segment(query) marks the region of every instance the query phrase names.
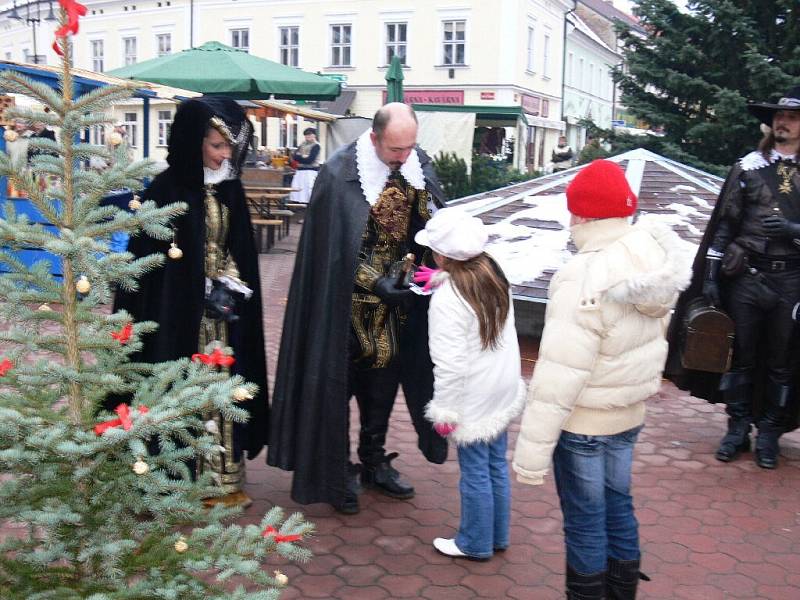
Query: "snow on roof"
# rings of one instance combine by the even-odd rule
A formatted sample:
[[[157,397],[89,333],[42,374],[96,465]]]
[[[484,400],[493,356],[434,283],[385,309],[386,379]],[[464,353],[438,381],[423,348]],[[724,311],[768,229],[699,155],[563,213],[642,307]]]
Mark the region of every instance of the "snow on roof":
[[[512,284],[515,298],[546,303],[548,285],[553,273],[567,261],[575,250],[569,239],[569,213],[566,206],[565,190],[570,181],[585,165],[507,187],[452,201],[450,205],[459,207],[481,218],[488,227],[490,239],[487,251],[496,258]],[[698,245],[723,182],[721,178],[642,149],[638,149],[608,158],[625,170],[630,186],[639,198],[637,214],[653,214],[670,226],[685,240]]]

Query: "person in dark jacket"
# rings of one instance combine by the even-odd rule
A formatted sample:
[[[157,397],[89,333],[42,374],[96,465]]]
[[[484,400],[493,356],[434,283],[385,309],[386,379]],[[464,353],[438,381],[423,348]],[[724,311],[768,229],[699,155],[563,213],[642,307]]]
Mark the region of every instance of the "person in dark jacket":
[[[292,181],[292,187],[295,191],[291,192],[290,198],[291,202],[308,203],[320,165],[320,155],[321,147],[316,138],[316,130],[312,128],[305,128],[304,133],[305,140],[292,155],[293,160],[296,165],[296,171]]]
[[[394,286],[398,276],[390,276],[390,268],[409,251],[420,257],[424,250],[412,240],[444,199],[428,156],[416,146],[417,120],[409,106],[391,102],[376,113],[372,129],[332,156],[320,170],[306,215],[287,304],[272,405],[272,424],[268,463],[293,472],[292,497],[300,503],[327,502],[345,514],[358,513],[359,471],[361,483],[392,497],[407,500],[415,491],[390,464],[397,454],[384,452],[390,415],[400,383],[424,456],[436,464],[446,460],[447,444],[424,418],[424,409],[433,392],[433,367],[427,347],[427,299]],[[349,409],[351,396],[356,396],[360,414],[358,453],[361,466],[349,462]]]
[[[798,405],[796,331],[792,324],[792,311],[800,296],[800,176],[797,168],[800,157],[800,86],[796,86],[776,104],[764,103],[750,104],[748,110],[768,128],[758,149],[741,158],[728,174],[695,260],[693,283],[679,301],[670,334],[671,351],[665,375],[694,395],[726,404],[728,428],[715,454],[718,461],[729,462],[750,448],[750,432],[754,422],[758,429],[754,459],[761,468],[774,469],[778,463],[780,435],[797,427],[797,409]],[[680,347],[687,302],[701,295],[712,305],[726,310],[736,325],[731,369],[722,375],[685,370],[680,363]]]
[[[218,413],[214,417],[219,443],[226,449],[214,461],[197,468],[212,468],[227,495],[221,498],[227,504],[246,506],[251,502],[243,491],[245,451],[250,459],[255,458],[268,441],[268,416],[266,364],[257,252],[254,244],[249,213],[239,175],[242,162],[252,134],[252,126],[237,103],[231,99],[211,96],[188,100],[181,104],[176,112],[169,139],[168,168],[157,176],[143,194],[141,199],[155,201],[159,206],[179,202],[188,204],[188,211],[173,221],[174,238],[171,244],[141,234],[132,238],[128,250],[138,257],[159,253],[167,254],[166,264],[142,277],[137,291],[118,290],[113,310],[125,309],[138,321],[157,321],[159,329],[145,338],[142,351],[131,360],[154,363],[211,352],[212,347],[232,348],[234,361],[230,371],[259,386],[258,395],[238,403],[251,414],[246,425],[225,421]]]

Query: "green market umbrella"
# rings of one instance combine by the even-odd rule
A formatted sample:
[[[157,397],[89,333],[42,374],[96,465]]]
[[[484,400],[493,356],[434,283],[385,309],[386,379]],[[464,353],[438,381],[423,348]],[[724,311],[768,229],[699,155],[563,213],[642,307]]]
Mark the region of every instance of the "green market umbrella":
[[[261,58],[212,40],[201,46],[112,70],[108,74],[122,78],[151,82],[208,94],[222,95],[242,100],[268,99],[273,96],[279,99],[320,100],[334,100],[341,92],[340,83],[335,80]]]
[[[387,103],[396,102],[403,102],[404,98],[403,87],[403,81],[404,77],[402,69],[402,65],[399,57],[394,55],[385,76],[387,83]]]

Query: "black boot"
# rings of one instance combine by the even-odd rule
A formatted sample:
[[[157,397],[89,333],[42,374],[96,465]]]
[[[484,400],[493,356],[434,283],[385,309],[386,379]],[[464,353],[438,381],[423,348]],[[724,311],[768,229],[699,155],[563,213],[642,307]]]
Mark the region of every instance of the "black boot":
[[[607,600],[635,600],[639,579],[649,581],[648,577],[640,572],[640,560],[631,560],[625,561],[609,558],[607,563],[606,586]]]
[[[769,379],[766,388],[766,403],[767,407],[765,413],[758,422],[758,433],[756,443],[755,461],[758,466],[765,469],[775,469],[778,463],[779,449],[778,441],[785,429],[785,417],[786,409],[793,392],[790,386],[778,383]]]
[[[345,495],[342,503],[333,507],[340,513],[350,515],[359,513],[360,509],[358,499],[358,495],[362,490],[359,481],[359,474],[361,470],[361,466],[352,463],[348,463],[346,472],[345,491]]]
[[[362,484],[366,487],[373,488],[382,493],[393,498],[400,499],[409,499],[415,496],[415,491],[413,486],[402,480],[398,471],[389,464],[398,456],[398,453],[391,453],[384,456],[381,462],[375,463],[364,464],[361,475]]]
[[[606,573],[602,572],[586,575],[580,574],[567,564],[566,583],[566,596],[567,600],[604,600],[606,597]]]
[[[751,410],[751,386],[742,373],[729,373],[727,379],[723,378],[722,386],[731,385],[728,389],[723,388],[723,395],[726,405],[726,411],[729,417],[727,433],[723,437],[715,454],[715,458],[723,462],[730,462],[736,459],[741,452],[746,452],[750,450]]]

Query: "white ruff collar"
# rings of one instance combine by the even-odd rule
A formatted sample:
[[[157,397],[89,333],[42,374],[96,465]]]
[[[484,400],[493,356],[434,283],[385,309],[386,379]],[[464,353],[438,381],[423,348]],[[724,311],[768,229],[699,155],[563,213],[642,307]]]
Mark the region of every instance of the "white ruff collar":
[[[383,163],[378,157],[370,137],[372,130],[368,129],[356,141],[356,164],[360,182],[366,200],[372,207],[376,203],[391,173],[390,167]],[[409,184],[419,190],[424,190],[426,186],[425,179],[416,149],[414,149],[399,171]]]
[[[795,160],[795,156],[785,156],[781,154],[774,149],[772,149],[768,161],[764,156],[762,152],[758,151],[751,152],[740,159],[739,163],[742,169],[746,171],[761,169],[781,159]]]
[[[204,184],[207,185],[219,183],[227,179],[231,178],[231,169],[230,162],[226,159],[222,164],[219,169],[215,170],[203,166],[204,178]]]

